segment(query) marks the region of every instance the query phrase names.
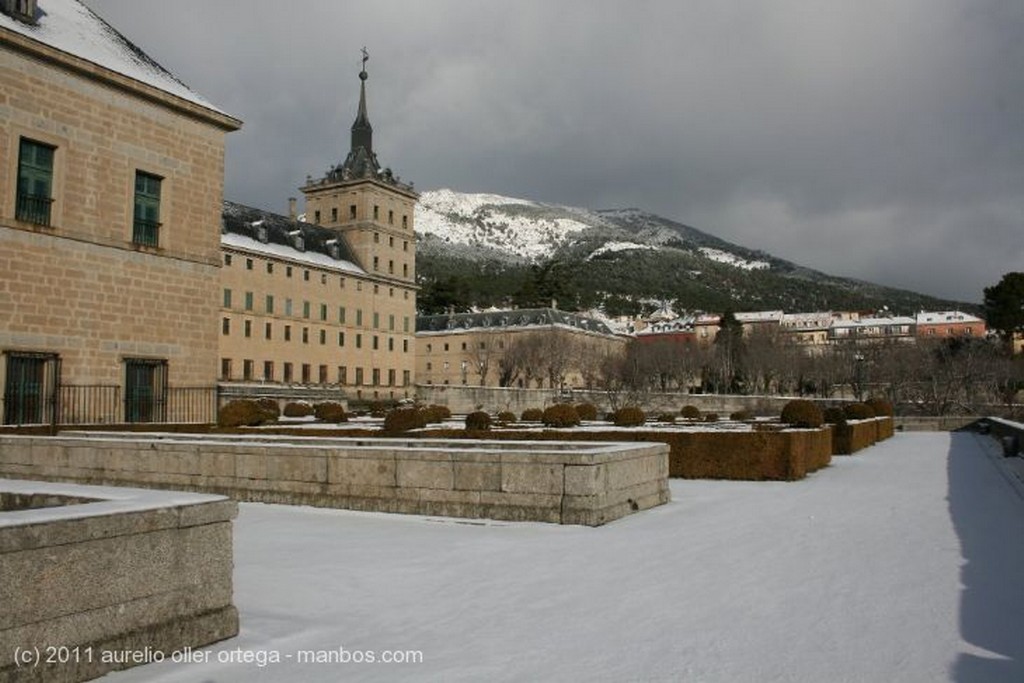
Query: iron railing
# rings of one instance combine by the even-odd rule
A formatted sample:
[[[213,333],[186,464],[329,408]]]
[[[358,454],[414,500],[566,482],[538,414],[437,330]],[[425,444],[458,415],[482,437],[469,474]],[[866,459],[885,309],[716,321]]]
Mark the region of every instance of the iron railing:
[[[16,204],[16,219],[22,221],[32,223],[43,226],[50,226],[51,222],[51,206],[53,199],[49,197],[24,193],[18,193]]]
[[[126,396],[122,387],[115,385],[61,385],[56,388],[53,411],[35,411],[18,410],[12,405],[4,405],[5,424],[41,424],[64,425],[115,424],[129,422],[159,424],[166,423],[211,424],[217,421],[218,387],[170,387],[152,394],[137,394]],[[5,404],[17,397],[4,396]]]
[[[161,226],[160,222],[138,218],[135,218],[133,225],[133,243],[153,247],[159,246],[159,230]]]

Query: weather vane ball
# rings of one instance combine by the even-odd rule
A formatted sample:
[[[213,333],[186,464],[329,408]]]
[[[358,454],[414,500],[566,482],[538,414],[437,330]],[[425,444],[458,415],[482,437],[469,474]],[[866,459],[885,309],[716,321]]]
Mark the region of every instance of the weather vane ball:
[[[369,58],[368,52],[365,46],[361,49],[362,57],[362,69],[359,75],[360,79],[364,81],[366,80],[368,76],[365,67],[367,62]]]

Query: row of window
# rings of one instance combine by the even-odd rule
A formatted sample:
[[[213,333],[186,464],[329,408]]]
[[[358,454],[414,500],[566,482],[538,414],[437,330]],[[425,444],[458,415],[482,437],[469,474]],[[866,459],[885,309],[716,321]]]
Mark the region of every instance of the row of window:
[[[17,220],[43,226],[50,226],[52,217],[54,166],[57,148],[52,145],[26,138],[20,138],[15,214]],[[131,240],[135,245],[159,247],[161,188],[163,178],[137,169],[135,173],[132,235]]]
[[[488,344],[484,341],[479,341],[476,346],[481,350],[485,350]],[[505,348],[504,340],[497,340],[496,348],[500,350]],[[426,343],[426,353],[433,353],[433,343]],[[465,351],[469,350],[469,343],[464,341],[461,344],[461,350]],[[443,351],[446,352],[450,350],[450,344],[446,342],[443,345]]]
[[[223,257],[223,262],[226,267],[234,266],[235,254],[226,253]],[[251,271],[255,270],[256,260],[247,256],[244,260],[245,269]],[[265,270],[267,274],[275,274],[275,262],[267,260],[265,264]],[[293,278],[295,268],[290,265],[284,265],[285,278]],[[322,285],[327,285],[329,279],[327,272],[321,272],[318,279]],[[303,281],[311,282],[311,270],[302,268]],[[343,276],[339,276],[339,288],[345,289],[347,279]],[[363,283],[361,279],[355,278],[357,292],[363,290]],[[378,257],[374,257],[373,267],[374,271],[379,271],[380,266]],[[373,284],[373,294],[380,294],[380,284]],[[390,274],[394,274],[394,261],[389,261],[388,269]],[[408,277],[408,264],[403,264],[403,276]],[[409,300],[409,290],[403,290],[403,296],[404,300]],[[395,294],[395,289],[389,286],[389,296],[393,298]]]
[[[331,384],[328,365],[318,365],[315,381],[313,374],[313,367],[310,363],[295,364],[283,361],[280,381],[284,383],[292,383],[297,381],[303,384]],[[274,382],[279,381],[276,371],[278,365],[273,361],[262,361],[261,376],[256,375],[256,361],[249,359],[243,359],[241,379],[245,381],[261,381]],[[382,383],[382,370],[378,368],[370,368],[368,386],[401,386],[406,387],[411,384],[411,370],[402,370],[402,385],[396,384],[398,369],[386,369],[386,383]],[[239,378],[234,375],[233,360],[229,358],[221,358],[221,379],[227,381]],[[339,385],[349,385],[349,366],[337,366],[335,383]],[[353,371],[352,386],[367,386],[365,369],[357,366]],[[295,370],[298,366],[300,374],[296,377]]]
[[[242,337],[249,338],[254,337],[253,320],[243,320],[242,331]],[[231,336],[232,320],[225,317],[222,321],[222,336]],[[263,339],[270,340],[274,339],[273,323],[265,322]],[[310,327],[302,327],[300,335],[301,343],[310,344]],[[283,328],[282,340],[286,342],[292,341],[292,326],[285,324]],[[318,332],[319,345],[327,345],[328,331],[321,328]],[[371,349],[376,350],[381,350],[380,335],[371,335]],[[337,331],[337,346],[345,347],[347,334],[343,331]],[[354,333],[355,348],[359,349],[363,348],[363,333]],[[395,337],[387,337],[387,351],[395,351]],[[409,339],[402,339],[402,353],[409,353]]]
[[[358,220],[358,206],[355,204],[350,204],[348,208],[348,220]],[[381,220],[380,215],[381,213],[379,205],[373,205],[372,210],[372,219],[376,221]],[[338,207],[331,207],[331,221],[336,224],[339,220],[339,211]],[[314,224],[321,225],[322,212],[318,209],[314,211]],[[388,210],[387,221],[389,225],[394,225],[395,221],[395,214],[393,210]],[[403,230],[408,230],[408,215],[402,215],[401,220],[401,225]],[[375,234],[375,242],[378,242],[377,234]],[[407,243],[404,248],[407,250]],[[391,245],[393,247],[393,240]]]
[[[269,316],[278,313],[274,295],[265,295],[264,301],[263,312]],[[244,292],[243,311],[254,312],[255,308],[255,301],[254,292]],[[294,311],[293,300],[285,297],[283,311],[279,313],[286,317],[298,316]],[[223,293],[223,308],[231,309],[233,305],[233,293],[232,289],[224,288]],[[318,307],[318,319],[323,322],[327,322],[329,318],[329,304],[320,303]],[[303,300],[301,318],[306,319],[312,319],[313,308],[311,302]],[[347,307],[339,306],[337,310],[337,324],[348,324]],[[355,309],[355,326],[364,326],[364,321],[363,309]],[[381,329],[381,324],[380,312],[372,312],[372,329]],[[388,314],[388,331],[396,331],[396,314]],[[411,325],[410,316],[403,316],[403,332],[409,333]]]

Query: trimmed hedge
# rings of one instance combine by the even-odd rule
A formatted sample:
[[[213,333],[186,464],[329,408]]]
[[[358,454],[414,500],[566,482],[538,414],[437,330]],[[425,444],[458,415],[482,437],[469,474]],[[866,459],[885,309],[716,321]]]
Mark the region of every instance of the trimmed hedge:
[[[576,412],[581,420],[593,421],[598,419],[598,409],[594,404],[588,403],[580,403],[575,406]]]
[[[277,420],[281,415],[281,409],[277,400],[265,397],[256,400],[256,403],[265,416],[267,422],[272,422]]]
[[[408,431],[412,429],[420,429],[426,426],[427,422],[426,415],[423,410],[416,408],[397,408],[385,414],[384,429],[386,432],[397,433]]]
[[[717,413],[706,413],[703,417],[703,421],[709,423],[714,423],[719,421],[719,417]]]
[[[564,428],[578,426],[581,421],[579,414],[574,406],[566,404],[556,404],[548,407],[542,413],[541,421],[545,426],[559,428]]]
[[[883,398],[877,397],[869,398],[865,403],[870,407],[871,407],[877,417],[894,417],[894,408],[891,402]]]
[[[516,417],[514,413],[510,411],[503,411],[498,413],[497,418],[497,422],[503,424],[511,424],[517,422]]]
[[[780,419],[782,423],[801,428],[819,428],[823,423],[823,417],[822,412],[818,405],[811,401],[803,399],[795,399],[787,403],[783,408]]]
[[[842,425],[846,424],[846,415],[843,409],[838,407],[828,407],[823,412],[823,419],[825,424]]]
[[[499,440],[537,440],[627,442],[660,442],[670,446],[669,473],[671,477],[703,479],[758,480],[797,480],[830,464],[832,455],[832,437],[829,429],[734,432],[712,431],[698,432],[631,430],[571,432],[551,430],[541,432],[505,430],[488,432],[482,437],[479,433],[469,434],[461,430],[430,430],[417,435],[425,438],[482,438]]]
[[[425,418],[428,423],[441,423],[445,420],[451,417],[451,412],[448,407],[434,404],[420,409],[424,414]]]
[[[874,418],[876,416],[871,407],[864,403],[853,403],[847,405],[843,408],[845,415],[848,420],[865,420]]]
[[[248,399],[237,399],[229,402],[218,410],[218,427],[259,426],[271,420],[268,411],[262,408],[257,401]]]
[[[681,408],[680,413],[681,417],[685,419],[691,419],[696,420],[701,418],[701,411],[696,406],[690,405],[686,405]]]
[[[664,413],[657,416],[656,420],[659,422],[674,424],[676,420],[676,415],[672,413]]]
[[[614,412],[614,424],[621,427],[638,426],[644,425],[646,421],[646,415],[643,410],[635,406],[626,406]]]
[[[744,422],[753,420],[753,416],[752,413],[746,410],[738,410],[740,411],[735,411],[730,414],[730,420]]]
[[[531,409],[527,409],[522,412],[521,417],[522,421],[541,421],[544,412],[540,409],[532,408]]]
[[[890,417],[883,417],[836,425],[833,431],[833,452],[837,455],[847,455],[855,453],[882,440],[892,437],[894,432],[894,420]]]
[[[324,422],[335,423],[347,422],[348,418],[343,405],[332,401],[317,403],[314,407],[314,414],[317,420]]]
[[[491,425],[491,417],[487,412],[481,411],[476,411],[468,414],[465,419],[465,425],[467,430],[476,431],[486,431],[490,429]]]
[[[314,412],[313,406],[308,403],[303,401],[297,402],[290,402],[286,404],[283,411],[283,416],[291,418],[296,418],[312,416]]]

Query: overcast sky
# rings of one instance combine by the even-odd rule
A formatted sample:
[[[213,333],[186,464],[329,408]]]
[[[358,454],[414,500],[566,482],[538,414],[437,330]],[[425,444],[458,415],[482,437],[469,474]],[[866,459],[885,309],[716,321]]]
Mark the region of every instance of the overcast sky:
[[[1024,3],[1019,0],[835,0],[503,1],[165,0],[86,0],[87,4],[198,93],[244,121],[244,128],[227,136],[226,198],[283,213],[308,174],[316,177],[346,156],[358,95],[361,46],[369,49],[368,106],[379,160],[421,191],[445,187],[590,208],[640,208],[823,271],[967,301],[981,301],[983,287],[996,283],[1005,271],[1024,271]]]

